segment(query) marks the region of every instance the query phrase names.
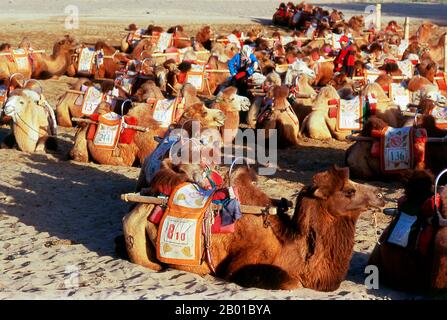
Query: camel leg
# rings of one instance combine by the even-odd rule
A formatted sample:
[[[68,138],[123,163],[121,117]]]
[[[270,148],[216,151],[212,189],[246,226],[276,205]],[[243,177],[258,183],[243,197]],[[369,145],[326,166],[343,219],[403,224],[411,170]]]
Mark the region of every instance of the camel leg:
[[[75,137],[75,142],[73,148],[70,150],[69,155],[72,160],[79,162],[83,162],[87,163],[89,161],[89,157],[87,143],[87,139],[86,135],[87,135],[88,126],[87,126],[80,128]]]
[[[156,262],[155,251],[154,247],[151,241],[152,238],[157,235],[157,227],[147,220],[155,205],[151,205],[139,204],[123,218],[123,227],[127,251],[131,262],[135,263],[154,270],[159,271],[163,269],[163,267],[160,263]]]
[[[35,151],[37,153],[45,153],[45,143],[48,137],[44,137],[40,138],[37,142],[37,143]]]
[[[59,101],[56,107],[56,113],[57,123],[59,126],[66,127],[72,127],[73,125],[70,114],[69,107],[68,102],[69,104],[68,94],[65,94]]]

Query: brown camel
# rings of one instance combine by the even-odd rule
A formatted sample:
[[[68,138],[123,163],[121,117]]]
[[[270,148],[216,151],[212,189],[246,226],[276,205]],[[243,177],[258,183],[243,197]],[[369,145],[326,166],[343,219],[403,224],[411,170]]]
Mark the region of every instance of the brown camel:
[[[118,143],[115,150],[109,150],[98,148],[88,137],[89,126],[81,128],[76,134],[74,146],[70,152],[70,156],[76,161],[87,162],[90,158],[100,164],[127,166],[142,164],[145,158],[154,151],[158,144],[154,137],[164,136],[167,129],[165,128],[151,116],[146,103],[135,103],[128,113],[126,117],[136,119],[137,125],[150,129],[146,132],[136,132],[132,142],[128,143]],[[225,116],[221,111],[213,109],[208,109],[201,102],[193,104],[186,109],[179,120],[178,125],[180,126],[192,120],[199,121],[201,128],[218,128],[224,124]]]
[[[443,226],[439,226],[437,213],[433,209],[432,175],[426,171],[415,171],[410,178],[405,187],[405,196],[399,200],[399,210],[405,214],[417,217],[415,224],[418,228],[410,232],[407,244],[398,245],[394,243],[393,229],[396,224],[396,219],[384,230],[377,245],[371,254],[368,264],[378,266],[380,273],[380,280],[384,283],[401,290],[422,291],[447,288],[447,210],[445,204],[447,200],[447,191],[445,187],[440,193],[441,206],[440,219],[444,219]]]
[[[67,92],[60,97],[56,106],[56,113],[58,125],[65,127],[72,127],[74,122],[70,121],[72,117],[83,117],[82,111],[83,95],[72,92]],[[139,88],[135,94],[136,100],[138,102],[144,102],[150,99],[164,99],[163,94],[153,81],[148,80]],[[72,90],[77,91],[86,91],[83,89],[94,85],[87,78],[80,78],[76,83],[72,85]],[[116,100],[115,106],[117,110],[125,100],[120,99],[113,99]],[[101,91],[106,94],[108,90],[103,86]]]
[[[259,113],[256,124],[256,129],[261,129],[265,130],[265,138],[268,139],[272,136],[270,130],[277,130],[278,147],[286,147],[292,145],[298,145],[299,141],[300,131],[299,120],[287,99],[289,95],[289,90],[287,86],[275,86],[271,89],[272,96],[272,100],[271,104],[265,105]]]
[[[103,52],[104,57],[99,65],[93,61],[92,64],[91,75],[95,78],[104,78],[115,79],[116,75],[116,72],[123,68],[129,61],[130,59],[128,55],[124,53],[120,52],[113,47],[107,44],[103,41],[99,41],[95,43],[94,49],[96,53]],[[77,53],[77,59],[72,60],[73,62],[69,67],[67,71],[67,75],[73,77],[78,74],[78,65],[79,53]]]
[[[53,48],[53,52],[51,55],[43,54],[38,54],[33,62],[33,69],[32,78],[36,79],[47,78],[55,76],[60,76],[65,74],[69,68],[72,61],[72,55],[77,45],[76,41],[68,35],[61,40],[54,44]]]
[[[370,180],[381,180],[400,179],[408,173],[408,170],[397,174],[384,174],[381,169],[379,157],[373,157],[371,151],[374,143],[370,141],[356,141],[346,152],[346,164],[350,167],[352,175],[359,179]],[[426,168],[436,174],[447,167],[447,157],[446,159],[447,149],[443,143],[427,142],[425,145],[425,157],[423,163],[417,163],[418,169],[422,169]],[[447,135],[447,131],[437,128],[435,119],[429,115],[424,115],[419,121],[418,128],[425,129],[428,137],[443,137]],[[379,131],[383,130],[388,125],[383,120],[373,116],[368,121],[362,131],[362,136],[371,136],[372,130]]]
[[[346,276],[353,250],[356,222],[360,214],[370,207],[379,207],[385,204],[376,188],[355,183],[349,180],[349,169],[333,167],[327,171],[315,175],[311,185],[303,188],[298,196],[296,208],[292,217],[285,214],[265,217],[245,214],[236,222],[234,234],[212,234],[210,252],[217,276],[243,286],[270,289],[292,289],[303,287],[321,291],[331,291],[337,289]],[[153,205],[138,205],[122,220],[128,253],[131,261],[155,270],[161,270],[167,267],[156,260],[154,245],[158,227],[146,219],[152,211]],[[256,175],[248,168],[237,168],[231,176],[232,186],[238,189],[240,203],[245,205],[270,206],[273,201],[254,185]],[[203,275],[212,273],[206,262],[198,266],[168,265],[174,268]],[[157,187],[157,181],[153,179],[151,184]],[[178,180],[164,178],[165,182]]]

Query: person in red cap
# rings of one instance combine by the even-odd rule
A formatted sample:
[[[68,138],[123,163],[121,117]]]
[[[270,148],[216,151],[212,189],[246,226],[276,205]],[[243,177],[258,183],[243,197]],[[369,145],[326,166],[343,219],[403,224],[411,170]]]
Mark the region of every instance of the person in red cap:
[[[335,68],[335,72],[340,72],[345,73],[348,77],[352,77],[354,73],[355,67],[354,69],[355,61],[355,50],[353,46],[351,46],[349,39],[346,35],[343,35],[339,41],[341,45],[341,49],[334,61]]]

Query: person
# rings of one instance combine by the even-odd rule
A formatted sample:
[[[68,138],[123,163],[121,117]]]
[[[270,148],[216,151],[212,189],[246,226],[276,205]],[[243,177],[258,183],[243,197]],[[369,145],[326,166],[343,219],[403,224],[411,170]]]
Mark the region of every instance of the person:
[[[345,34],[340,38],[339,42],[341,46],[341,49],[334,61],[335,68],[334,72],[340,72],[345,73],[348,77],[352,77],[354,73],[355,55],[356,57],[355,49],[350,43],[349,39]]]
[[[228,63],[228,67],[230,72],[231,78],[231,84],[238,88],[238,94],[245,96],[247,96],[248,90],[248,86],[247,81],[253,74],[258,67],[258,61],[254,54],[253,55],[252,48],[248,45],[244,45],[239,53],[236,54]]]

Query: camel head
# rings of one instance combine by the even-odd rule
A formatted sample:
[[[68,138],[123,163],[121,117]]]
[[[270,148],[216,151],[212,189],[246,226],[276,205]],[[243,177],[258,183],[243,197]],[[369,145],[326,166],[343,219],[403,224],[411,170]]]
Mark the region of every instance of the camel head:
[[[356,183],[349,179],[349,168],[340,168],[335,165],[327,171],[316,174],[313,178],[311,189],[315,198],[322,200],[324,204],[322,204],[330,215],[337,217],[345,216],[354,218],[370,207],[383,207],[385,203],[378,188],[367,185]]]
[[[203,103],[198,102],[189,106],[182,116],[179,122],[181,124],[185,124],[192,121],[199,121],[201,128],[214,128],[223,126],[225,121],[225,116],[223,112],[219,110],[215,109],[210,109],[206,107]]]
[[[285,83],[287,85],[292,85],[294,80],[302,75],[304,75],[311,79],[315,79],[316,77],[315,71],[310,68],[303,60],[298,59],[291,65],[289,67],[286,74]]]
[[[226,88],[217,95],[215,102],[218,103],[225,103],[231,105],[235,110],[240,111],[248,111],[251,105],[250,101],[247,97],[238,95],[237,92],[237,88],[232,86]]]
[[[329,104],[330,105],[334,104],[333,101],[339,101],[340,97],[337,91],[333,86],[329,85],[327,85],[320,90],[315,100],[315,109],[325,108],[329,108]]]
[[[444,106],[447,102],[447,98],[442,95],[437,86],[433,85],[424,85],[418,92],[417,96],[420,100],[425,99],[431,100],[435,102],[438,106]]]
[[[427,21],[428,22],[423,22],[419,27],[416,33],[417,41],[421,43],[426,44],[429,40],[431,36],[438,28],[438,26],[432,23]]]
[[[374,95],[378,102],[388,101],[389,99],[387,96],[387,95],[379,83],[374,82],[367,85],[364,89],[362,93],[365,97],[372,95]]]
[[[74,54],[79,44],[77,42],[74,38],[68,35],[65,35],[64,38],[55,43],[53,49],[53,53],[66,54]]]
[[[15,89],[10,95],[5,104],[3,109],[3,113],[7,116],[11,117],[14,121],[28,108],[35,107],[39,105],[41,97],[36,91],[28,89]]]
[[[146,80],[148,81],[144,82],[136,92],[135,95],[138,99],[138,102],[144,102],[148,100],[149,99],[153,99],[157,100],[164,99],[164,97],[160,89],[155,83],[155,82],[151,80]]]
[[[197,183],[200,187],[205,188],[207,183],[204,178],[204,168],[200,164],[188,163],[175,163],[175,165],[171,159],[164,159],[161,164],[160,170],[156,172],[150,181],[149,188],[151,194],[159,194],[160,192],[170,194],[171,191],[180,184],[186,182]]]

